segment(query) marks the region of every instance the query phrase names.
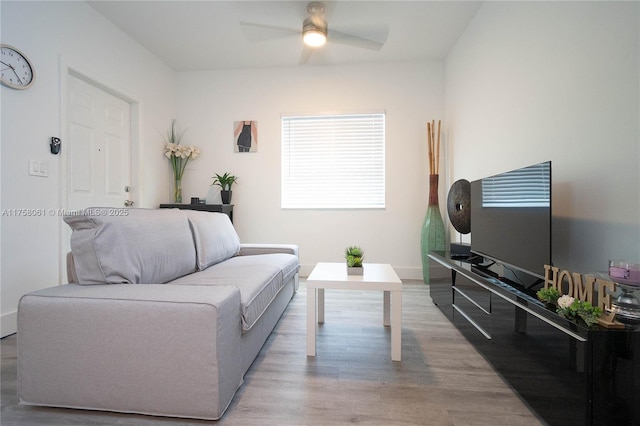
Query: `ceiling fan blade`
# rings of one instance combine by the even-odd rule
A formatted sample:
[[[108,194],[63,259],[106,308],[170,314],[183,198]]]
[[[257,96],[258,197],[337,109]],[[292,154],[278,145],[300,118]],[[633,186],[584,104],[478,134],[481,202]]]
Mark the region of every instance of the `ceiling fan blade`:
[[[265,24],[246,22],[241,21],[240,24],[243,34],[247,40],[252,42],[277,39],[285,38],[294,35],[300,36],[302,30]]]
[[[302,50],[299,62],[300,66],[306,64],[314,52],[314,49],[309,47],[305,45]]]
[[[388,30],[378,38],[383,41],[373,40],[349,34],[329,29],[327,36],[328,41],[335,43],[351,46],[377,51],[381,49],[386,41],[388,34]]]

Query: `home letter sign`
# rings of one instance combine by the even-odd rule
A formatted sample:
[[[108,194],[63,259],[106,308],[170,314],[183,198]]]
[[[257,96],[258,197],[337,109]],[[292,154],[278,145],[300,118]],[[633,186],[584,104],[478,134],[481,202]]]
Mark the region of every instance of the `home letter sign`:
[[[602,309],[603,313],[600,318],[599,324],[606,326],[617,326],[621,323],[614,322],[615,313],[610,313],[611,305],[611,293],[615,292],[617,288],[616,283],[591,276],[584,277],[577,273],[571,273],[566,270],[559,271],[560,269],[549,265],[545,265],[545,277],[544,288],[555,287],[561,295],[569,295],[577,300],[586,301]],[[597,284],[597,293],[598,299],[596,303],[593,303],[594,284]]]

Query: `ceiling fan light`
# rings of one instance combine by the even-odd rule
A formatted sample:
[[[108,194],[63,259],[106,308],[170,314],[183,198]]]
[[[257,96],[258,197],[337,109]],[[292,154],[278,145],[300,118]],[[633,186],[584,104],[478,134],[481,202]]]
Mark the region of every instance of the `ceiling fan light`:
[[[316,29],[312,29],[310,30],[306,30],[303,34],[303,40],[305,44],[311,47],[318,47],[323,46],[326,42],[326,33],[320,30]]]

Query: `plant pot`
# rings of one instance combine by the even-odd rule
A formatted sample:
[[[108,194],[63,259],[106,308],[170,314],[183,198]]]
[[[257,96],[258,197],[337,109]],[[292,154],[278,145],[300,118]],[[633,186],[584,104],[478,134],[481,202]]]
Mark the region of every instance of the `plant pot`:
[[[347,275],[363,275],[363,268],[362,266],[358,267],[349,267],[348,265],[347,270]]]
[[[232,195],[232,191],[223,190],[219,193],[221,194],[222,204],[230,204]]]

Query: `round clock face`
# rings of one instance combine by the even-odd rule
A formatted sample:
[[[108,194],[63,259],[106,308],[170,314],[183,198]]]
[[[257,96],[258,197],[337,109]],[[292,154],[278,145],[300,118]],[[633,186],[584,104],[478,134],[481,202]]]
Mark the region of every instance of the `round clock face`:
[[[1,44],[0,49],[1,75],[1,82],[6,86],[16,89],[26,89],[32,85],[35,77],[35,73],[32,65],[25,55],[15,48],[9,45]]]

